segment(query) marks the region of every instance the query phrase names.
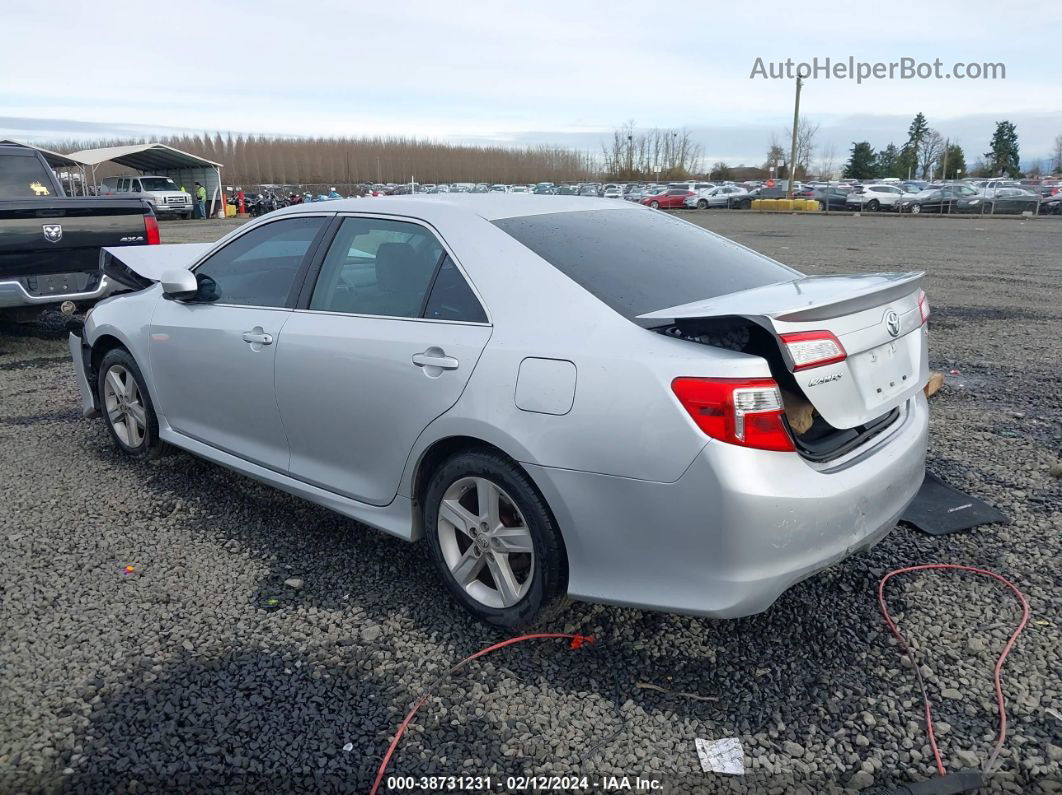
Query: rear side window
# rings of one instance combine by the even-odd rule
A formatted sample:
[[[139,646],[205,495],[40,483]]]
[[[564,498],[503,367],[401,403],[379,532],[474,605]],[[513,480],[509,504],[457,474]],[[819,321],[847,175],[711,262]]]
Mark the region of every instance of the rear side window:
[[[777,282],[790,281],[800,275],[794,270],[701,228],[663,213],[631,210],[578,211],[501,219],[493,223],[620,314],[633,320],[637,315]]]
[[[414,318],[419,317],[434,275],[445,251],[438,239],[425,227],[418,224],[374,218],[351,218],[343,221],[326,255],[310,301],[309,309],[352,314]]]
[[[453,261],[447,256],[440,267],[426,305],[424,317],[430,319],[485,323],[487,319],[483,308]]]
[[[54,195],[52,184],[43,164],[35,157],[18,154],[0,156],[0,198],[20,199],[25,198],[45,198]]]

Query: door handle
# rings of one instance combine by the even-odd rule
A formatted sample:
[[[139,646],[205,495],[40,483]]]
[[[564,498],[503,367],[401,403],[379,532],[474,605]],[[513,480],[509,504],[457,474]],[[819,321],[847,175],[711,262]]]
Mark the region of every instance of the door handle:
[[[434,367],[446,370],[458,369],[459,362],[456,358],[448,356],[439,348],[431,348],[421,353],[413,354],[412,359],[412,363],[419,367]]]
[[[263,332],[260,327],[250,331],[243,333],[242,338],[245,342],[254,344],[267,345],[272,344],[273,340],[272,335]]]

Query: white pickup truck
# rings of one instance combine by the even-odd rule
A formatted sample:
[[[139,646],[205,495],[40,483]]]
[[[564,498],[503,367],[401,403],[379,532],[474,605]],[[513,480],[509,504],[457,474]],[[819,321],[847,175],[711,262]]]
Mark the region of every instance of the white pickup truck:
[[[132,194],[147,201],[159,217],[178,216],[187,220],[192,216],[193,210],[192,196],[183,190],[168,176],[121,176],[109,177],[103,180],[100,187],[100,195],[123,194]]]

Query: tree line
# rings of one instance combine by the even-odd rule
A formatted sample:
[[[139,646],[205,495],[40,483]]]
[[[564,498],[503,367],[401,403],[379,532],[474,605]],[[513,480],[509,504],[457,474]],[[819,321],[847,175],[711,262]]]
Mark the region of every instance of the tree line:
[[[890,177],[905,179],[931,179],[936,178],[953,179],[965,176],[990,177],[994,176],[1013,177],[1023,176],[1020,167],[1020,152],[1016,127],[1011,121],[998,121],[990,143],[990,149],[968,169],[963,147],[949,141],[939,132],[931,128],[924,114],[919,111],[910,124],[906,141],[899,148],[891,142],[884,148],[876,152],[868,141],[853,142],[849,157],[843,171],[843,177],[858,179]],[[1054,173],[1062,173],[1062,135],[1056,138],[1056,155],[1052,164]],[[1029,171],[1038,175],[1044,171],[1040,166]]]
[[[265,184],[315,186],[418,182],[425,183],[475,182],[522,183],[587,179],[597,176],[601,165],[592,153],[553,145],[518,147],[452,144],[399,137],[282,137],[218,134],[168,136],[153,140],[222,164],[225,184],[255,186]],[[64,141],[42,144],[48,148],[67,153],[82,149],[149,143],[142,139],[112,139],[92,141]]]

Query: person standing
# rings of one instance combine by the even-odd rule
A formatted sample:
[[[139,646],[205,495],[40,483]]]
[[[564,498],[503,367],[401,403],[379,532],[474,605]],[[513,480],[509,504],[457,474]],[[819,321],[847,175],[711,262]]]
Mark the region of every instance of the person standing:
[[[205,207],[206,199],[206,190],[204,186],[197,181],[195,185],[196,213],[196,217],[201,218],[206,218],[206,211]]]

